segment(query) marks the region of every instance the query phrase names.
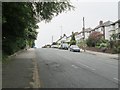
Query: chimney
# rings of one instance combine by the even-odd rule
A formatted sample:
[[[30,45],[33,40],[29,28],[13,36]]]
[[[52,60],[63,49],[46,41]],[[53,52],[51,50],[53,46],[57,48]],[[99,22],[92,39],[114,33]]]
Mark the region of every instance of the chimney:
[[[103,21],[99,21],[99,25],[102,25],[103,23]]]
[[[66,34],[62,35],[65,36],[66,36]]]

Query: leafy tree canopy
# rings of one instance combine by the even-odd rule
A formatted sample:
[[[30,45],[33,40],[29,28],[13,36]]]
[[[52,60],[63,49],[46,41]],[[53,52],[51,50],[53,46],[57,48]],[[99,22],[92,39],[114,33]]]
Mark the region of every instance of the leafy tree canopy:
[[[49,22],[53,17],[58,15],[64,11],[66,11],[70,10],[74,8],[69,2],[70,1],[65,0],[65,2],[60,2],[56,1],[52,2],[18,2],[3,2],[2,5],[2,37],[2,41],[3,53],[11,54],[17,51],[26,47],[27,46],[32,47],[34,45],[34,41],[37,37],[37,33],[38,34],[36,30],[38,28],[37,23],[42,21]]]

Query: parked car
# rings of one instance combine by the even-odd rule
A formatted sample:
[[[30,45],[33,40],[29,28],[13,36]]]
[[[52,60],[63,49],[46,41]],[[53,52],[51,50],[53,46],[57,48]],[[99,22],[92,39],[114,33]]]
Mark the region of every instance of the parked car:
[[[61,43],[61,49],[69,50],[68,49],[69,45],[67,43],[63,43],[62,45]]]
[[[58,45],[52,45],[51,48],[58,48]]]
[[[76,45],[71,45],[69,49],[70,49],[70,51],[76,52],[80,52],[80,48]]]

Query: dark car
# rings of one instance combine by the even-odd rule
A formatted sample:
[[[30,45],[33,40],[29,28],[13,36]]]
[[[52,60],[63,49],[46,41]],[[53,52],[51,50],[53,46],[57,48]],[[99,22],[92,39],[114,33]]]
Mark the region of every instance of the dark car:
[[[80,52],[80,48],[76,45],[71,45],[69,49],[70,49],[70,51],[76,52]]]

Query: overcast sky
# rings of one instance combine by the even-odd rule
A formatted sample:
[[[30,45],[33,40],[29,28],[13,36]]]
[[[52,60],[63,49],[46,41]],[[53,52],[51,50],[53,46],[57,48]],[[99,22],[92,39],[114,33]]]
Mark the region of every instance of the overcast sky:
[[[61,25],[62,27],[62,34],[64,34],[65,33],[68,37],[72,32],[80,32],[82,29],[82,20],[84,16],[85,18],[85,28],[89,28],[89,27],[93,28],[97,26],[98,25],[100,20],[102,20],[104,22],[109,20],[114,22],[118,20],[118,1],[120,0],[105,0],[101,2],[102,1],[96,0],[89,0],[89,3],[88,0],[72,0],[72,5],[76,6],[74,11],[69,11],[66,13],[62,13],[52,19],[51,22],[47,23],[43,22],[38,23],[39,27],[40,28],[36,30],[39,32],[36,42],[35,40],[36,47],[40,48],[46,44],[51,44],[52,40],[52,35],[53,37],[53,41],[57,41],[60,38],[61,34]]]

